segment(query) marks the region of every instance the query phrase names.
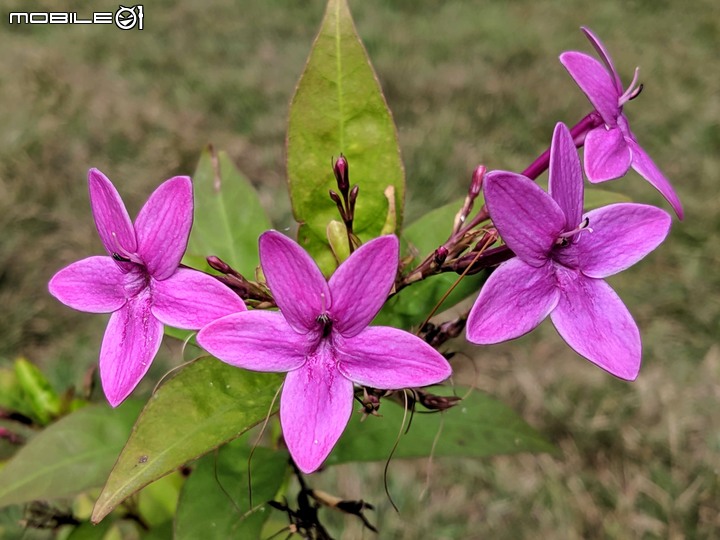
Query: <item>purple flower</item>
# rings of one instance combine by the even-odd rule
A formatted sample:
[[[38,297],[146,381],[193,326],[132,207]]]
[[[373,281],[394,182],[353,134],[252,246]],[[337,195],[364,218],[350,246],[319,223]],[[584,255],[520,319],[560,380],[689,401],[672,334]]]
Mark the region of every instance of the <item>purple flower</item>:
[[[239,297],[211,276],[178,266],[186,248],[193,217],[192,183],[188,177],[173,177],[157,188],[140,211],[134,226],[117,191],[109,179],[96,169],[90,169],[88,179],[91,204],[96,226],[104,246],[110,256],[94,256],[75,262],[56,273],[49,283],[49,292],[63,303],[77,310],[95,313],[112,313],[104,336],[100,353],[100,375],[105,395],[112,406],[117,406],[129,395],[149,368],[159,348],[163,333],[163,324],[185,329],[199,329],[211,321],[228,314],[247,309]]]
[[[591,211],[583,216],[583,184],[580,162],[571,136],[565,124],[558,124],[555,129],[551,149],[548,194],[526,177],[509,172],[495,171],[486,176],[484,190],[487,207],[495,225],[507,245],[517,256],[499,266],[486,282],[470,313],[467,325],[467,340],[477,344],[490,344],[516,338],[532,330],[549,315],[561,337],[578,353],[617,377],[632,380],[638,375],[641,358],[641,343],[637,326],[624,304],[604,279],[633,265],[658,246],[668,233],[672,218],[665,212],[652,206],[631,203],[615,204]]]
[[[671,205],[680,219],[683,219],[683,208],[677,195],[669,182],[657,166],[640,146],[629,127],[627,119],[623,113],[623,105],[640,93],[643,85],[638,85],[638,68],[629,87],[624,91],[619,76],[607,51],[600,40],[587,28],[582,29],[602,60],[604,65],[584,53],[572,51],[562,53],[559,59],[603,119],[604,124],[593,129],[587,134],[584,145],[585,149],[584,157],[586,173],[590,182],[597,183],[615,179],[625,175],[631,166],[661,193]]]
[[[445,358],[418,337],[395,328],[367,327],[384,303],[396,277],[399,247],[396,236],[385,236],[372,240],[355,251],[336,271],[328,282],[308,254],[296,243],[276,231],[268,231],[259,238],[259,251],[263,270],[280,312],[252,311],[230,315],[208,325],[198,335],[198,342],[212,354],[231,365],[258,371],[287,372],[281,397],[280,416],[285,442],[298,467],[305,473],[313,472],[323,463],[347,425],[352,411],[353,383],[381,389],[396,389],[434,384],[446,379],[452,372]]]

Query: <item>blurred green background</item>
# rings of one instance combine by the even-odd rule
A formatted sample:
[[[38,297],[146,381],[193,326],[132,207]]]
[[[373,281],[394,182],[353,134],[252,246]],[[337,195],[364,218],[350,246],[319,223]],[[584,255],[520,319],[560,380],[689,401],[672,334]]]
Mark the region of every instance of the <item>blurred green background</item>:
[[[437,0],[350,0],[351,9],[396,121],[407,174],[407,221],[464,194],[474,165],[521,170],[547,146],[555,121],[572,124],[591,109],[556,58],[565,49],[592,50],[577,27],[587,24],[603,38],[626,84],[639,64],[645,90],[625,109],[637,138],[673,182],[686,208],[685,222],[675,222],[669,240],[643,262],[611,282],[635,316],[644,339],[644,364],[637,383],[618,382],[570,351],[548,324],[519,341],[495,347],[460,347],[457,381],[475,386],[507,402],[562,449],[560,456],[522,455],[479,461],[455,460],[392,462],[388,483],[402,513],[394,514],[382,490],[382,464],[337,468],[312,478],[316,487],[374,503],[381,538],[714,538],[720,536],[720,199],[717,195],[720,165],[720,4],[712,0],[697,0],[690,5],[668,0],[585,2],[542,0],[444,2]],[[114,181],[134,216],[147,195],[166,177],[192,173],[202,147],[209,142],[228,152],[258,189],[277,229],[293,226],[284,185],[284,135],[289,102],[325,9],[322,0],[210,1],[156,1],[145,3],[144,31],[122,31],[112,26],[9,26],[8,11],[107,11],[117,9],[117,2],[5,0],[0,11],[0,301],[0,367],[21,354],[43,367],[58,391],[81,385],[84,372],[96,362],[105,319],[65,308],[47,294],[46,281],[64,264],[102,251],[90,214],[86,185],[86,169],[97,166]],[[649,185],[632,171],[624,181],[604,185],[641,201],[668,207]],[[182,361],[180,351],[166,346],[139,392],[148,392],[166,369]],[[329,514],[336,536],[347,539],[373,537],[357,521]]]

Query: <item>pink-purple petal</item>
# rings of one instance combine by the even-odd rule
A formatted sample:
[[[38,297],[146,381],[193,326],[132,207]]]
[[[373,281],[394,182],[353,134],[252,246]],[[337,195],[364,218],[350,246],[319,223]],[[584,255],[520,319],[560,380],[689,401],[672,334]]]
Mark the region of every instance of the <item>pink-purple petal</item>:
[[[179,176],[163,182],[151,195],[140,211],[135,223],[138,245],[138,252],[150,274],[157,280],[165,280],[175,272],[186,249],[193,218],[193,201],[192,184],[189,177]]]
[[[612,127],[616,126],[616,119],[620,112],[618,102],[621,92],[616,88],[613,76],[608,72],[602,64],[595,59],[583,53],[572,51],[561,53],[559,58],[563,65],[608,126]]]
[[[552,321],[561,336],[575,351],[603,369],[622,379],[633,380],[637,377],[641,362],[641,343],[638,328],[631,315],[621,300],[608,284],[601,280],[586,277],[578,272],[557,272],[562,292],[557,306],[551,314]]]
[[[448,378],[451,374],[451,368],[446,359],[426,342],[410,333],[392,327],[369,327],[354,337],[347,339],[338,339],[336,343],[338,354],[338,370],[351,381],[366,386],[384,389],[396,389],[425,386],[438,383]]]
[[[327,282],[314,261],[297,243],[276,231],[267,231],[259,237],[259,255],[265,277],[276,303],[291,326],[298,332],[307,332],[317,327],[317,318],[332,306],[332,299]]]
[[[590,131],[586,136],[584,150],[585,171],[590,182],[595,183],[616,179],[626,174],[630,167],[632,159],[632,153],[621,130],[617,128],[607,129],[604,125]]]
[[[672,218],[664,211],[653,206],[631,203],[620,203],[606,206],[589,212],[586,216],[589,221],[589,230],[581,233],[578,241],[566,249],[574,252],[573,257],[577,262],[578,267],[586,276],[594,278],[604,278],[626,269],[638,262],[662,243],[669,232]]]
[[[587,38],[598,54],[605,65],[609,73],[612,77],[618,95],[622,95],[623,91],[622,82],[609,54],[602,42],[588,27],[581,27],[581,29],[585,34]]]
[[[359,248],[335,271],[328,284],[332,295],[332,309],[330,314],[334,321],[334,329],[346,337],[355,336],[369,324],[383,305],[394,283],[398,266],[399,243],[396,236],[390,235],[374,239]]]
[[[551,249],[565,225],[565,215],[558,205],[548,194],[528,178],[514,173],[502,171],[494,171],[485,176],[484,191],[487,208],[494,223],[502,238],[508,246],[518,257],[531,266],[539,267],[544,265]]]
[[[245,311],[246,307],[243,301],[234,292],[211,276],[194,270],[181,268],[168,278],[162,281],[152,280],[153,299],[152,312],[161,321],[165,324],[179,328],[197,330],[215,320],[230,314]]]
[[[680,220],[684,219],[684,213],[682,205],[675,191],[670,183],[650,157],[634,140],[630,140],[628,143],[632,152],[632,167],[663,195],[670,204]]]
[[[280,372],[295,370],[305,364],[305,352],[308,348],[308,336],[294,331],[279,312],[254,310],[228,315],[207,325],[197,334],[197,341],[206,350],[219,359],[231,365],[255,371]]]
[[[566,216],[566,229],[571,230],[579,225],[582,217],[584,195],[581,165],[575,144],[568,128],[562,123],[558,123],[554,130],[551,147],[549,170],[549,187],[548,192]]]
[[[487,280],[469,315],[467,326],[467,341],[478,344],[490,344],[502,342],[519,337],[529,332],[539,325],[556,306],[558,299],[558,293],[551,261],[539,269],[528,265],[518,258],[514,258],[500,265]]]
[[[302,368],[289,372],[285,380],[281,398],[280,417],[285,442],[292,457],[300,470],[308,475],[318,469],[330,453],[344,430],[352,413],[353,393],[353,384],[335,368],[335,361],[329,348],[320,348],[315,356]]]
[[[135,231],[125,206],[115,187],[103,173],[96,169],[90,169],[88,173],[88,186],[92,212],[98,233],[106,250],[109,255],[120,252],[135,253],[137,249],[137,244]],[[117,262],[118,266],[126,273],[134,266],[130,263]]]
[[[124,274],[110,257],[102,256],[94,256],[76,262],[58,271],[49,282],[49,292],[65,305],[77,310],[93,313],[109,313],[121,308],[126,302],[126,297],[123,286]]]
[[[160,346],[163,333],[163,324],[152,315],[150,308],[151,301],[148,290],[129,300],[127,304],[112,314],[101,346],[99,367],[102,386],[109,403],[114,407],[120,404],[133,390],[148,370]]]

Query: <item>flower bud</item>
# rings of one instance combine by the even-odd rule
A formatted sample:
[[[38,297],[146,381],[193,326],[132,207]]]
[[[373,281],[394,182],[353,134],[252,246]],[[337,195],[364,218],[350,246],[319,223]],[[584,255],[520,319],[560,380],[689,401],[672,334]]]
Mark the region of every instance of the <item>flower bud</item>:
[[[445,246],[441,246],[435,250],[434,257],[434,262],[438,265],[442,265],[445,261],[449,252]]]
[[[482,188],[483,181],[486,171],[486,167],[480,164],[474,171],[472,177],[471,183],[468,194],[470,198],[474,200],[480,193]]]
[[[232,273],[231,267],[225,262],[216,256],[208,256],[206,259],[209,266],[214,269],[224,274],[228,274]]]
[[[441,411],[446,410],[458,404],[462,398],[455,396],[446,396],[436,395],[423,391],[418,391],[418,402],[422,404],[426,408],[430,410],[437,410]]]
[[[341,154],[334,164],[333,169],[336,179],[339,190],[343,193],[346,193],[349,188],[349,172],[348,163],[345,157]]]
[[[355,184],[351,190],[349,195],[350,217],[353,218],[354,216],[354,211],[356,202],[359,192],[359,186]]]

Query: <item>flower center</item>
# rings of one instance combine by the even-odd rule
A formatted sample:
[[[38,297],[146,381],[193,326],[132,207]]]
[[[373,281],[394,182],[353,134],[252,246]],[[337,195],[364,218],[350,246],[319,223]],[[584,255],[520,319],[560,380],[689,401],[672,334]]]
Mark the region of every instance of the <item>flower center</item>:
[[[143,262],[136,253],[131,253],[123,248],[119,241],[115,232],[111,232],[115,243],[115,249],[112,253],[112,257],[115,261],[120,262],[132,263],[145,266]]]
[[[127,298],[133,298],[148,286],[149,276],[143,267],[134,266],[124,277],[123,287]]]
[[[573,230],[561,233],[555,241],[555,245],[559,247],[566,247],[573,243],[578,241],[581,233],[586,231],[589,232],[593,232],[593,229],[589,227],[589,218],[585,217],[581,223]]]
[[[327,338],[330,334],[332,330],[332,324],[333,322],[327,312],[324,312],[316,318],[316,322],[320,324],[322,328],[321,334],[323,338]]]

